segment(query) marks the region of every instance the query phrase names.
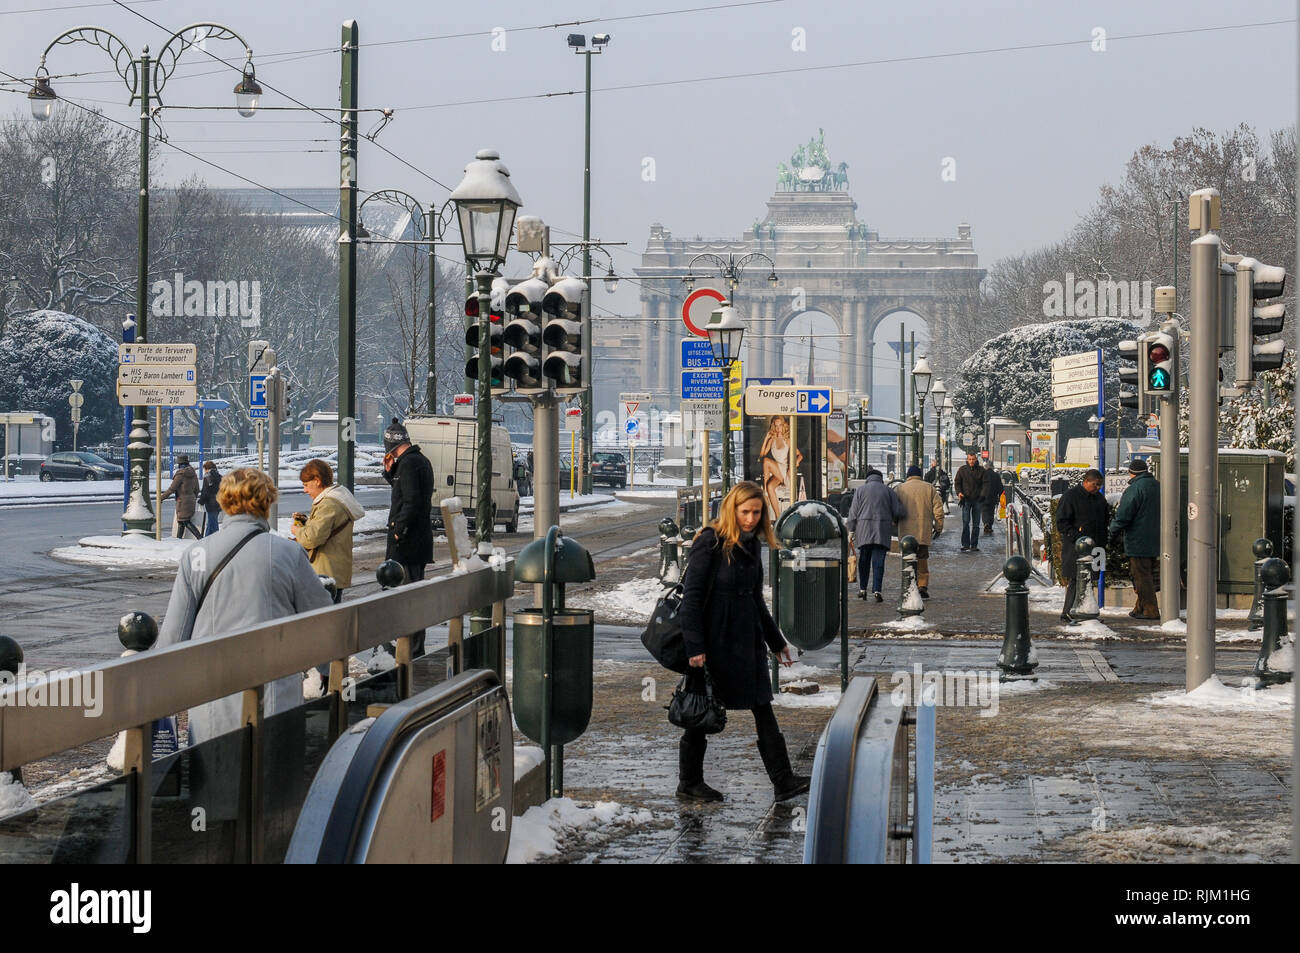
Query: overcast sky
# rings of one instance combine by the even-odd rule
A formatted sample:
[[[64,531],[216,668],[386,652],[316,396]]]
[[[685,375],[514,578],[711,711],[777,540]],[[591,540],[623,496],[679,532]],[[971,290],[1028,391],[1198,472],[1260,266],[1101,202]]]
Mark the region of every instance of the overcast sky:
[[[1295,3],[1270,0],[1233,7],[1208,0],[1067,3],[809,0],[725,4],[714,0],[562,0],[544,6],[522,2],[323,2],[151,0],[130,7],[74,0],[5,0],[0,9],[0,68],[19,76],[32,76],[41,49],[63,29],[94,22],[155,51],[167,34],[136,13],[172,29],[210,18],[229,24],[252,45],[267,106],[294,105],[274,88],[310,105],[337,108],[339,60],[336,50],[343,19],[357,17],[361,31],[361,104],[397,110],[378,142],[415,167],[363,144],[358,176],[362,189],[400,188],[441,203],[478,147],[496,147],[509,167],[527,212],[544,217],[558,240],[581,232],[583,107],[582,90],[584,61],[566,49],[567,32],[608,32],[613,42],[593,63],[593,235],[630,244],[616,259],[621,271],[634,267],[652,222],[661,222],[677,236],[737,236],[759,216],[775,187],[776,165],[821,128],[832,163],[846,162],[859,216],[884,237],[954,236],[958,221],[970,222],[982,264],[1060,239],[1139,145],[1169,140],[1200,125],[1219,132],[1246,121],[1263,132],[1295,121]],[[336,127],[306,112],[265,112],[254,117],[173,109],[164,112],[165,130],[175,143],[263,185],[333,187],[337,181]],[[191,50],[163,92],[168,105],[229,104],[236,73]],[[61,94],[98,104],[113,118],[134,124],[121,79],[101,74],[54,81]],[[52,74],[106,70],[104,52],[82,45],[56,49],[48,64]],[[197,173],[214,185],[248,184],[193,159],[173,154],[154,178],[157,184]],[[607,305],[638,312],[637,289],[627,282]],[[244,56],[234,43],[210,43],[207,49],[239,64]],[[956,182],[941,180],[944,158],[955,159]],[[1096,29],[1105,30],[1105,51],[1091,49]],[[583,26],[537,26],[597,17]],[[1277,25],[1232,29],[1228,26],[1277,20]],[[654,162],[654,181],[643,179],[647,158]],[[11,94],[9,115],[27,103]]]

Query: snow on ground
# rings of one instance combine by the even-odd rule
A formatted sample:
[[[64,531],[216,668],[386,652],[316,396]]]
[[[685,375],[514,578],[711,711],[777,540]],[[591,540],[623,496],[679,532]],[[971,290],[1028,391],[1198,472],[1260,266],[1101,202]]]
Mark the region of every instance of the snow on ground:
[[[603,623],[607,617],[629,618],[647,621],[658,599],[667,591],[656,577],[630,580],[607,590],[586,590],[568,597],[566,603],[575,607],[591,609],[601,615]]]
[[[1056,627],[1056,631],[1064,634],[1068,639],[1093,640],[1108,640],[1120,638],[1116,633],[1099,620],[1084,620],[1075,625],[1063,624]]]
[[[999,697],[1011,695],[1019,695],[1042,691],[1053,690],[1060,687],[1055,683],[1043,678],[1035,679],[1013,679],[1006,681],[998,681],[996,690]]]
[[[779,676],[782,683],[799,681],[810,678],[814,679],[820,676],[828,677],[835,674],[832,670],[811,666],[800,662],[796,662],[789,666],[781,666],[779,670]]]
[[[594,518],[603,518],[613,515],[622,515],[653,508],[647,505],[641,505],[619,501],[605,495],[599,495],[599,499],[605,502],[575,510],[561,513],[561,525],[567,531],[574,526]],[[534,532],[534,522],[532,514],[526,513],[520,516],[518,531],[524,534]]]
[[[1241,687],[1235,688],[1223,684],[1216,674],[1190,693],[1180,690],[1161,692],[1139,700],[1154,706],[1167,706],[1232,711],[1270,709],[1275,710],[1290,709],[1294,707],[1294,686],[1290,684],[1256,688],[1253,679],[1246,679]]]
[[[538,765],[544,763],[545,757],[542,747],[532,745],[516,744],[514,748],[513,767],[514,777],[517,781]]]
[[[0,772],[0,818],[23,811],[35,805],[35,801],[23,786],[15,780],[10,772]]]
[[[922,633],[936,630],[936,625],[925,620],[922,615],[912,615],[899,620],[870,625],[874,631],[896,633]]]
[[[807,695],[788,693],[779,693],[772,702],[773,706],[788,708],[834,708],[839,704],[841,693],[838,684],[832,686],[822,685],[819,691],[815,694]]]
[[[647,809],[634,810],[614,802],[600,801],[586,808],[568,797],[550,799],[539,806],[533,806],[513,820],[507,863],[526,864],[598,840],[601,832],[613,825],[647,824],[655,819],[653,813]]]
[[[1082,832],[1066,838],[1066,843],[1074,842],[1083,848],[1086,862],[1127,863],[1147,863],[1178,860],[1187,857],[1190,853],[1224,855],[1222,862],[1244,863],[1261,861],[1265,857],[1276,854],[1277,844],[1289,842],[1289,827],[1283,820],[1245,825],[1235,830],[1214,826],[1195,826],[1151,825],[1128,829]]]
[[[122,483],[120,479],[109,481],[56,481],[44,483],[34,476],[20,476],[7,481],[0,480],[0,499],[7,503],[28,500],[35,502],[54,497],[94,497],[115,496],[120,499],[122,493]]]

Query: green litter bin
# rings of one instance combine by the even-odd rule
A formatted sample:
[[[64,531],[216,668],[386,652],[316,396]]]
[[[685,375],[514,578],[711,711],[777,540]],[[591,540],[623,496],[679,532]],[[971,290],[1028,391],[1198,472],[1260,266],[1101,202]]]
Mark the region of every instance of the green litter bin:
[[[831,643],[839,634],[843,591],[845,528],[838,514],[828,504],[809,500],[787,509],[776,523],[775,532],[782,547],[775,555],[775,600],[778,626],[786,640],[805,652],[820,649]]]
[[[579,738],[588,726],[593,706],[594,619],[591,609],[557,609],[552,616],[554,645],[552,678],[553,684],[551,744],[562,745]],[[540,744],[543,703],[544,639],[544,616],[541,608],[517,610],[513,615],[513,712],[521,733]]]

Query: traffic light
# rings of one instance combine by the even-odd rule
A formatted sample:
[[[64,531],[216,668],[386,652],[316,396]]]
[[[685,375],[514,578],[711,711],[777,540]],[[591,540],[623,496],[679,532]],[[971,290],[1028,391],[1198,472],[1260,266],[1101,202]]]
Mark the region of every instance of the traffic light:
[[[508,388],[504,373],[504,346],[503,313],[489,310],[490,382],[491,393],[496,394],[505,392]],[[467,297],[465,304],[465,313],[468,320],[464,343],[475,353],[468,357],[465,366],[465,376],[478,381],[479,372],[479,299],[476,293]]]
[[[545,392],[546,386],[542,373],[542,303],[548,289],[546,282],[538,278],[530,278],[515,285],[505,297],[505,314],[504,341],[515,350],[505,359],[504,374],[515,382],[515,391],[528,394]]]
[[[1143,335],[1141,347],[1145,359],[1141,362],[1141,375],[1143,395],[1153,402],[1176,394],[1178,383],[1178,343],[1176,335],[1163,328]]]
[[[1119,394],[1120,407],[1138,410],[1139,415],[1144,415],[1144,387],[1142,383],[1146,378],[1145,366],[1147,357],[1144,345],[1146,336],[1144,333],[1135,340],[1122,340],[1118,342],[1119,355],[1121,362],[1119,372],[1120,385]],[[1134,365],[1130,366],[1126,363],[1132,361]]]
[[[548,350],[543,362],[543,374],[554,382],[557,393],[577,393],[583,391],[586,385],[582,352],[582,310],[586,286],[582,280],[566,276],[553,284],[543,299],[543,311],[546,317],[542,338]]]
[[[1235,385],[1239,388],[1252,386],[1256,372],[1279,369],[1283,364],[1285,340],[1281,338],[1263,343],[1255,343],[1255,337],[1278,334],[1282,329],[1285,319],[1285,305],[1281,302],[1256,306],[1255,302],[1280,298],[1285,289],[1286,273],[1283,267],[1266,265],[1247,257],[1238,262],[1234,309],[1235,341],[1237,352]]]

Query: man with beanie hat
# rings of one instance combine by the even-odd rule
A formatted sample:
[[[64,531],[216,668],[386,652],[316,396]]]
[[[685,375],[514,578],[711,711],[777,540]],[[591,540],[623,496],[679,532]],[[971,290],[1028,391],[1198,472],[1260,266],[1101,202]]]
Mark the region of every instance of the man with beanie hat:
[[[923,479],[920,467],[913,464],[907,471],[907,479],[895,491],[904,508],[904,515],[898,520],[898,538],[908,535],[914,536],[918,544],[916,569],[918,590],[923,599],[929,599],[928,550],[933,538],[942,532],[944,521],[944,506],[938,490],[929,482]]]
[[[1121,531],[1124,535],[1124,545],[1136,596],[1136,605],[1129,615],[1135,618],[1152,620],[1160,618],[1154,578],[1155,559],[1160,555],[1160,485],[1149,472],[1145,460],[1135,458],[1129,465],[1130,483],[1124,494],[1108,529],[1110,537]]]
[[[386,556],[402,565],[408,582],[423,580],[426,564],[433,563],[433,538],[431,512],[433,488],[433,473],[431,464],[418,447],[411,445],[408,431],[394,418],[384,433],[384,477],[391,487]],[[412,655],[423,654],[423,632],[413,638]]]

